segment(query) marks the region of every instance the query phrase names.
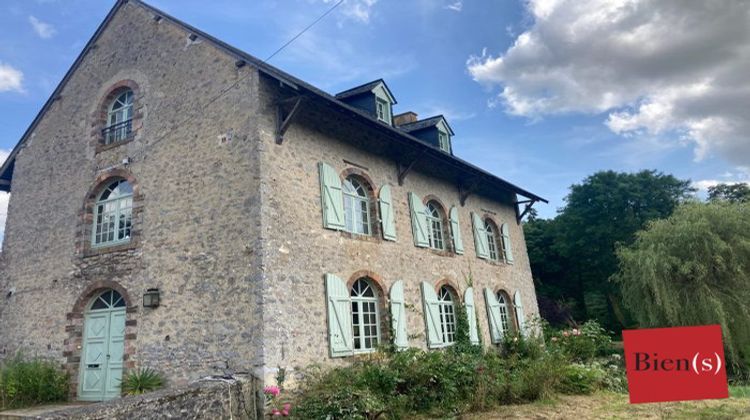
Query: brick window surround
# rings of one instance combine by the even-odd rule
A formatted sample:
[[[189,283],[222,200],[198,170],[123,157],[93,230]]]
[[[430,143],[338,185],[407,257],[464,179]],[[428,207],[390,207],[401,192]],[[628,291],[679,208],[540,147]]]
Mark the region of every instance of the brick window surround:
[[[438,250],[430,247],[424,248],[436,254],[443,256],[455,256],[455,253],[451,229],[451,225],[448,213],[449,209],[437,196],[431,194],[425,196],[422,201],[423,205],[426,207],[429,202],[437,203],[440,208],[441,218],[442,223],[444,250]]]
[[[135,81],[127,79],[119,81],[115,83],[107,89],[107,94],[101,98],[94,112],[91,117],[91,143],[97,153],[114,148],[133,141],[137,136],[143,124],[143,111],[142,107],[143,97],[141,89]],[[133,112],[131,133],[126,139],[109,144],[104,144],[104,137],[101,131],[109,125],[107,120],[109,108],[112,102],[125,90],[131,90],[133,93]]]
[[[135,346],[137,323],[136,317],[138,308],[134,304],[126,289],[116,282],[110,281],[97,281],[88,285],[79,296],[72,309],[66,316],[67,321],[65,329],[67,337],[64,341],[64,347],[63,356],[66,360],[65,369],[69,375],[70,379],[69,395],[73,400],[77,396],[83,343],[84,319],[85,311],[92,299],[107,290],[115,290],[121,295],[126,304],[125,338],[124,343],[123,368],[123,377],[127,372],[127,370],[135,367],[135,363],[132,359],[135,354]]]
[[[382,342],[387,343],[390,339],[390,326],[391,320],[389,307],[386,303],[389,298],[389,290],[386,286],[381,276],[374,272],[369,270],[359,270],[351,275],[346,282],[347,290],[351,291],[352,287],[357,280],[363,278],[367,279],[375,289],[378,296],[378,312],[380,316],[380,333]]]
[[[450,290],[452,294],[454,299],[456,299],[455,303],[458,304],[463,302],[463,294],[459,293],[459,289],[453,281],[447,278],[439,280],[435,285],[435,292],[438,293],[443,286],[447,286]]]
[[[76,230],[76,255],[86,257],[121,251],[131,250],[139,247],[141,234],[143,205],[144,197],[140,190],[139,184],[130,171],[122,168],[113,168],[99,174],[87,194],[79,216],[79,225]],[[133,187],[131,237],[129,242],[112,246],[92,247],[92,232],[94,224],[94,215],[97,199],[102,191],[114,181],[120,179],[126,180]]]

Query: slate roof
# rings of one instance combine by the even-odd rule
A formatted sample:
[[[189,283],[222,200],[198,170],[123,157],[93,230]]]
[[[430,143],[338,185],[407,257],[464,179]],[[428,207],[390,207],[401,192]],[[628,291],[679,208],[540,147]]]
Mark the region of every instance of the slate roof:
[[[404,124],[398,126],[398,128],[405,131],[409,133],[421,130],[430,127],[437,125],[442,119],[450,131],[450,134],[453,135],[454,133],[452,129],[442,114],[413,122]]]
[[[366,83],[346,90],[338,93],[334,96],[338,99],[343,99],[372,91],[377,85],[381,83],[385,84],[384,79],[378,79],[371,82]]]
[[[426,163],[420,167],[429,170],[437,166],[441,170],[434,172],[435,176],[445,173],[447,167],[473,181],[473,183],[480,191],[486,182],[486,190],[493,191],[503,190],[513,192],[535,201],[549,202],[547,200],[457,157],[445,153],[435,146],[429,145],[404,131],[379,122],[368,114],[343,102],[339,99],[293,76],[188,24],[140,0],[118,0],[93,35],[25,132],[6,160],[0,168],[0,191],[9,191],[16,155],[42,118],[60,94],[64,86],[119,9],[127,3],[142,7],[170,22],[208,41],[231,56],[235,57],[238,63],[242,62],[253,66],[264,74],[301,93],[308,93],[357,120],[378,130],[398,144],[413,149]],[[441,163],[447,166],[440,167]]]

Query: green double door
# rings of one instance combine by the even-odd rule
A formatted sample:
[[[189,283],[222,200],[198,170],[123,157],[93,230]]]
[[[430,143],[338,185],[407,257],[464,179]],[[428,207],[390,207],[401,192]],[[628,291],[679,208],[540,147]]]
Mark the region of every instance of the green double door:
[[[83,346],[82,350],[78,396],[79,400],[90,401],[100,401],[119,397],[121,393],[121,385],[123,366],[126,311],[125,303],[120,294],[113,290],[108,290],[94,299],[85,315],[84,323]]]

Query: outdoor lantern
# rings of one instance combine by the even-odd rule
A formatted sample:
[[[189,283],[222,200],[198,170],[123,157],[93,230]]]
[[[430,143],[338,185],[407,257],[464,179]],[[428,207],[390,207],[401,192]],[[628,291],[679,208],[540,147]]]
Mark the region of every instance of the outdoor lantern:
[[[155,308],[159,306],[160,302],[160,294],[159,289],[155,288],[151,288],[146,291],[143,296],[143,307],[150,308]]]

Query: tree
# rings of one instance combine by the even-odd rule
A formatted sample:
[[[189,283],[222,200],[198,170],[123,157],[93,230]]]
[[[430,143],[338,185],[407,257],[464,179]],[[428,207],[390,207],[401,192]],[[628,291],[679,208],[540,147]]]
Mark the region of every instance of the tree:
[[[651,223],[646,230],[638,233],[636,241],[630,246],[620,247],[617,252],[619,271],[612,279],[620,286],[626,304],[642,327],[657,327],[718,324],[722,326],[727,355],[734,371],[747,371],[750,360],[750,259],[750,206],[746,204],[718,203],[707,204],[691,203],[679,207],[671,217]]]
[[[619,331],[629,323],[627,311],[620,304],[620,293],[618,287],[607,279],[617,271],[616,248],[618,244],[631,244],[636,232],[644,227],[649,221],[669,216],[677,205],[688,198],[694,190],[689,186],[689,182],[654,171],[643,171],[636,173],[619,173],[612,171],[602,171],[589,176],[581,184],[572,185],[564,206],[556,218],[550,221],[535,220],[524,225],[534,279],[540,287],[540,294],[568,304],[575,318],[593,318],[610,330]]]
[[[745,183],[738,183],[736,184],[719,184],[708,188],[708,198],[709,202],[725,201],[734,203],[743,202],[750,202],[750,187]]]

